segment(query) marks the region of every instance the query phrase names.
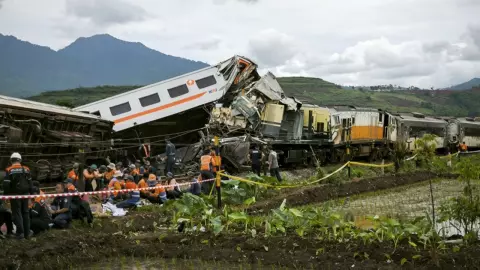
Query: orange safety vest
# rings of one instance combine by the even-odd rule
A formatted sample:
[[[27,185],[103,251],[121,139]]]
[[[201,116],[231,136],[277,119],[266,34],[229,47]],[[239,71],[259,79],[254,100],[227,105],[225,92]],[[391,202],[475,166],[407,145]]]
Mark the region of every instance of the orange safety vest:
[[[113,179],[113,175],[115,174],[115,170],[113,170],[105,172],[104,176],[106,180],[110,181],[111,180]]]
[[[213,172],[216,172],[220,170],[221,158],[221,156],[218,156],[215,154],[210,155],[212,156],[212,160]]]
[[[203,171],[211,171],[212,169],[213,162],[212,161],[213,159],[211,155],[203,155],[201,158],[201,168],[199,168]]]
[[[75,171],[75,170],[72,169],[68,174],[67,178],[69,178],[73,180],[74,182],[78,181],[78,176]]]
[[[460,144],[460,147],[461,151],[467,151],[468,149],[467,145],[465,144]]]

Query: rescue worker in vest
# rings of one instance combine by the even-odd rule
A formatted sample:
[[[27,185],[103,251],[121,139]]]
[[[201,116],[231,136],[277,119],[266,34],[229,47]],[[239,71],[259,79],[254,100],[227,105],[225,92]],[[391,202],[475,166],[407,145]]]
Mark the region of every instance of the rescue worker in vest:
[[[57,228],[63,229],[68,228],[72,218],[71,211],[71,197],[69,196],[61,197],[55,197],[51,205],[51,210],[54,226]],[[63,183],[57,183],[55,190],[57,194],[65,193],[65,188]]]
[[[135,164],[130,164],[129,167],[129,175],[130,175],[134,178],[134,182],[137,183],[138,183],[140,177],[139,172],[137,169]]]
[[[107,167],[107,171],[105,173],[104,178],[105,182],[104,184],[106,185],[112,180],[115,173],[116,168],[114,163],[110,163]]]
[[[0,200],[0,227],[2,227],[4,223],[5,225],[7,230],[6,231],[7,237],[13,237],[13,227],[12,214],[10,210],[11,209],[8,209],[4,200]],[[0,231],[0,237],[4,237],[4,236]]]
[[[93,164],[85,169],[84,169],[83,173],[85,184],[85,190],[86,192],[93,191],[92,181],[95,179],[95,171],[97,170],[97,166],[94,164]]]
[[[126,181],[126,189],[129,190],[133,190],[128,193],[128,196],[126,200],[118,203],[116,206],[119,208],[131,208],[136,207],[141,198],[140,197],[140,193],[138,190],[134,190],[132,189],[137,189],[137,185],[135,183],[134,178],[130,175],[128,175]]]
[[[203,156],[201,156],[200,163],[200,171],[202,179],[205,180],[214,179],[213,168],[213,159],[210,153],[210,150],[206,149]],[[202,184],[202,188],[204,193],[207,194],[209,193],[212,185],[212,182],[203,182]]]
[[[122,189],[122,187],[121,183],[119,179],[122,177],[122,173],[117,171],[116,171],[111,181],[109,182],[108,189],[113,191],[115,192],[111,193],[110,198],[107,199],[111,201],[118,199],[121,199],[120,194],[122,194],[117,191]]]
[[[154,174],[150,174],[148,180],[148,186],[151,187],[155,187],[155,189],[154,190],[150,190],[147,194],[147,199],[152,203],[162,204],[168,200],[165,188],[158,182],[156,177]]]
[[[74,163],[72,167],[72,168],[67,175],[67,178],[72,179],[75,186],[76,185],[79,179],[79,163]]]
[[[137,185],[139,189],[144,188],[148,188],[148,184],[147,182],[150,174],[146,173],[145,172],[140,180]],[[140,194],[141,198],[147,198],[148,192],[149,194],[148,190],[140,190]]]
[[[30,195],[33,191],[33,185],[29,167],[21,165],[22,158],[19,153],[15,152],[10,157],[11,166],[6,169],[6,174],[3,182],[5,195]],[[13,221],[16,226],[16,235],[17,239],[30,238],[30,224],[29,203],[29,199],[13,199],[10,201]]]
[[[30,210],[31,222],[30,228],[35,235],[47,230],[52,226],[53,226],[53,222],[49,208],[46,203],[46,197],[43,196],[35,198],[33,205]],[[38,188],[39,184],[36,180],[34,183],[35,191],[32,193],[36,194],[43,195],[43,192]],[[72,182],[73,187],[73,179]]]
[[[177,184],[176,179],[174,179],[173,174],[169,172],[167,175],[166,183],[168,186],[167,188],[166,186],[167,197],[168,199],[172,199],[181,198],[182,194],[182,193],[178,185]]]
[[[261,161],[263,157],[263,155],[261,151],[260,152],[259,147],[257,144],[252,151],[250,153],[250,158],[252,171],[259,176],[261,176]]]
[[[261,167],[263,171],[263,175],[266,176],[267,176],[268,166],[268,161],[267,163],[269,153],[268,152],[268,148],[266,147],[262,147],[261,151],[262,155],[261,162]]]
[[[459,147],[461,152],[465,152],[464,153],[468,151],[468,148],[465,142],[463,142],[459,145],[461,146]]]
[[[276,152],[272,149],[270,149],[268,160],[270,175],[272,177],[276,177],[279,182],[283,181],[282,180],[280,173],[278,162],[278,157]]]
[[[166,157],[166,161],[165,174],[166,176],[168,172],[173,173],[173,167],[175,163],[175,159],[176,151],[175,145],[170,141],[168,137],[167,137],[165,141],[166,143],[166,151],[165,149]]]

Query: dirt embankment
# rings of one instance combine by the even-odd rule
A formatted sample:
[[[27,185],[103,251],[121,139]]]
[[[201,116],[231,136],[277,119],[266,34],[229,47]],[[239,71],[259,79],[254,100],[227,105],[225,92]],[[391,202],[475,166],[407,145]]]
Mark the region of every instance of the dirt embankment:
[[[358,269],[400,269],[400,261],[404,258],[409,261],[403,266],[419,269],[429,269],[438,266],[444,269],[462,268],[474,269],[480,259],[480,245],[472,246],[455,253],[448,250],[438,256],[438,260],[433,260],[428,251],[416,251],[406,243],[399,246],[389,260],[383,254],[393,252],[393,246],[388,243],[376,244],[365,246],[361,242],[351,241],[343,244],[321,241],[312,236],[302,238],[292,235],[288,237],[281,236],[265,238],[260,235],[253,239],[250,235],[224,233],[220,236],[214,237],[210,234],[192,235],[178,234],[154,227],[153,222],[159,222],[163,217],[155,213],[146,214],[136,212],[129,216],[115,219],[102,219],[94,229],[80,228],[63,231],[51,231],[29,241],[4,241],[0,250],[0,269],[67,269],[71,267],[85,267],[95,265],[96,263],[120,259],[145,261],[151,258],[198,260],[224,262],[235,264],[249,264],[256,269],[269,269],[281,267],[297,269],[346,269],[354,267]],[[411,257],[421,255],[420,259],[414,262]],[[126,225],[131,220],[135,220],[132,224]]]
[[[278,196],[268,200],[260,202],[248,208],[247,211],[251,213],[262,211],[264,212],[277,207],[286,199],[288,206],[298,206],[327,201],[334,199],[351,196],[363,193],[387,189],[421,182],[440,177],[443,178],[455,178],[459,175],[449,174],[436,174],[428,172],[417,172],[413,173],[409,173],[393,175],[388,175],[377,177],[358,180],[340,184],[328,184],[301,188],[292,192],[284,193]]]

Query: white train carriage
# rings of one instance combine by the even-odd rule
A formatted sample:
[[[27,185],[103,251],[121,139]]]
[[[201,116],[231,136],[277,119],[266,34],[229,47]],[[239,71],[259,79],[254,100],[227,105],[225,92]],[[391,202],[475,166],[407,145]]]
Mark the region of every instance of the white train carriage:
[[[446,135],[447,125],[448,124],[446,120],[426,116],[422,114],[418,113],[402,113],[398,114],[394,114],[396,119],[397,139],[406,143],[409,150],[412,151],[415,149],[415,140],[422,138],[426,134],[432,134],[436,136],[435,141],[437,150],[445,148],[447,145]]]
[[[472,118],[468,117],[464,118],[451,119],[449,120],[447,132],[448,136],[448,141],[453,150],[459,143],[464,142],[471,149],[480,149],[480,118]]]
[[[236,86],[236,90],[246,83],[248,83],[248,79],[254,71],[256,75],[256,64],[244,57],[239,56],[235,56],[216,65],[215,65],[140,88],[92,103],[75,108],[76,111],[86,112],[100,116],[115,123],[113,129],[115,132],[122,131],[140,125],[161,119],[190,110],[197,107],[215,102],[222,98],[232,86]]]

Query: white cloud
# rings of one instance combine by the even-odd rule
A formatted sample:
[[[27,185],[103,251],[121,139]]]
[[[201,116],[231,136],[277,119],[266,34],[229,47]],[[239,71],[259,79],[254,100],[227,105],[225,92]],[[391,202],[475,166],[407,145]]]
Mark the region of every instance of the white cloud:
[[[249,40],[249,46],[248,51],[254,59],[267,67],[273,67],[285,64],[287,61],[292,59],[298,52],[298,48],[296,48],[295,40],[291,37],[274,29],[268,29],[258,33]]]
[[[132,22],[145,20],[147,16],[147,12],[141,7],[123,0],[66,0],[66,12],[77,17],[87,19],[96,24],[101,25],[122,24]]]
[[[147,46],[162,52],[214,64],[235,54],[242,54],[258,62],[262,70],[270,69],[279,76],[286,75],[316,76],[341,84],[355,84],[359,85],[385,83],[404,85],[418,84],[424,87],[442,87],[480,76],[480,27],[477,22],[480,9],[480,0],[370,0],[356,1],[334,0],[304,0],[300,1],[280,0],[181,0],[169,1],[147,0],[45,0],[39,1],[21,0],[9,1],[4,1],[0,13],[0,33],[13,35],[36,44],[46,45],[56,49],[62,48],[79,37],[107,33],[124,40],[142,42]]]

